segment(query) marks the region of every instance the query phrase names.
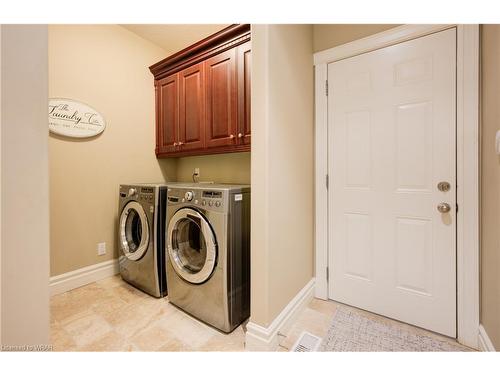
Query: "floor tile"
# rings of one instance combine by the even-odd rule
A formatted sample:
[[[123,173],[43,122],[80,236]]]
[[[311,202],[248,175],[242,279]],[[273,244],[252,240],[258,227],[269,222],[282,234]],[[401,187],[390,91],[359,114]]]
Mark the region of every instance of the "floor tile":
[[[111,326],[100,316],[93,313],[72,321],[62,326],[67,333],[72,337],[77,346],[82,346],[87,345],[101,339],[105,335],[112,331]]]

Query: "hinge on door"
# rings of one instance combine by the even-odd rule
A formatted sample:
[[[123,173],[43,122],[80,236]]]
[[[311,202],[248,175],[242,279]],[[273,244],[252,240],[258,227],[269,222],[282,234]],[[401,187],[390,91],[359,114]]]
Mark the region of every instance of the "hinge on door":
[[[326,80],[325,83],[325,95],[328,96],[328,80]]]
[[[457,203],[456,206],[456,211],[458,214],[459,207]]]
[[[326,267],[326,277],[328,283],[329,280],[329,267]]]
[[[329,187],[329,176],[327,173],[326,178],[326,189],[330,188]]]

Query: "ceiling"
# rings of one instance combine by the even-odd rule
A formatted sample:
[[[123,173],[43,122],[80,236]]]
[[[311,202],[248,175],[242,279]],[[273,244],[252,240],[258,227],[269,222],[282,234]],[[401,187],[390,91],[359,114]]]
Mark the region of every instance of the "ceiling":
[[[130,24],[121,26],[149,41],[163,48],[169,53],[174,53],[230,25],[227,24],[163,24],[159,25],[151,24]]]

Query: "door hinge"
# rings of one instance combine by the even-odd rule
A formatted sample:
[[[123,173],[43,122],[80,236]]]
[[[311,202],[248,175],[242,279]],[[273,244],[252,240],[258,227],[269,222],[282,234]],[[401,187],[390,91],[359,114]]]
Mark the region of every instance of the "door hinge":
[[[329,176],[327,173],[326,178],[326,189],[330,188],[329,187]]]
[[[329,267],[326,267],[326,277],[328,283],[329,280]]]
[[[328,96],[328,80],[326,80],[325,83],[325,95]]]
[[[459,207],[457,203],[456,205],[456,210],[457,214],[459,210]]]

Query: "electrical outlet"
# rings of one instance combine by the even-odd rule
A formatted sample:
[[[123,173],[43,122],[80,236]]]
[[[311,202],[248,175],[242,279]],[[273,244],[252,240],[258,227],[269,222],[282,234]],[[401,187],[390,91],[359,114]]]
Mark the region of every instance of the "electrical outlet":
[[[199,177],[200,173],[200,169],[198,168],[194,168],[194,175]]]
[[[106,253],[106,243],[104,242],[102,242],[97,244],[97,253],[99,256],[107,254]]]

